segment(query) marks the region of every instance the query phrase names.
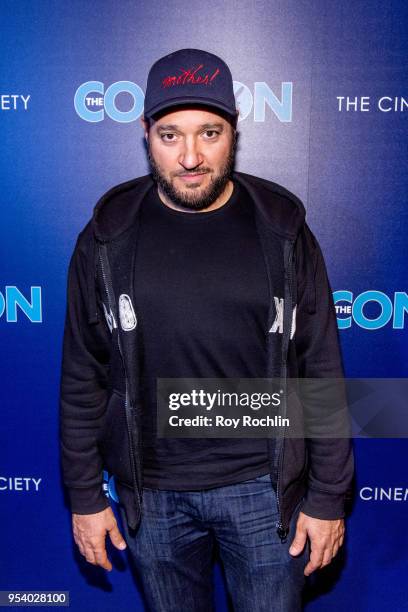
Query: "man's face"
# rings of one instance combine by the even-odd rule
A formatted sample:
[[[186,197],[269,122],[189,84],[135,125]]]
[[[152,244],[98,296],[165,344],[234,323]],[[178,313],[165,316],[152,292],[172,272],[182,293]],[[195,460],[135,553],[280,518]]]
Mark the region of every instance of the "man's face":
[[[161,190],[175,205],[190,209],[201,210],[210,206],[225,191],[233,168],[235,149],[235,132],[230,123],[219,114],[201,107],[171,111],[151,122],[150,129],[145,121],[144,124],[148,145],[149,157],[152,173]]]

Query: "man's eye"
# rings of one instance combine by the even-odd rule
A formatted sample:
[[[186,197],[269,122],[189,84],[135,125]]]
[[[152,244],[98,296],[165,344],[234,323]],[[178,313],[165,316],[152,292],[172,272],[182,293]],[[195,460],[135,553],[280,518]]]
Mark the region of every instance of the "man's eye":
[[[219,132],[215,130],[207,130],[203,133],[205,134],[207,138],[211,139],[216,138],[219,134]]]
[[[161,139],[166,142],[170,142],[175,141],[176,137],[177,136],[173,133],[163,133],[165,134],[161,134]]]

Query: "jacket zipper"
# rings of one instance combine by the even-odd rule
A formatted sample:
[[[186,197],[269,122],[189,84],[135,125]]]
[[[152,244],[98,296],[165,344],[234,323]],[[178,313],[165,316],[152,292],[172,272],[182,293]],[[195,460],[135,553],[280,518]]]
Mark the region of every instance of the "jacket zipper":
[[[285,291],[284,302],[286,313],[290,313],[284,319],[284,332],[282,340],[282,378],[284,382],[284,410],[283,419],[286,415],[286,409],[287,395],[286,391],[287,371],[287,364],[289,344],[292,325],[292,268],[293,250],[294,240],[287,243],[289,251],[287,261],[285,260]],[[284,525],[281,509],[280,494],[280,488],[284,459],[284,450],[285,448],[283,436],[279,440],[281,447],[279,454],[276,491],[277,505],[278,515],[279,519],[276,524],[277,531],[282,543],[286,542],[287,536],[289,532],[289,527]]]
[[[133,483],[133,488],[139,508],[141,507],[141,496],[139,490],[135,466],[135,459],[133,445],[133,439],[131,427],[131,423],[129,421],[129,416],[131,409],[129,401],[128,382],[128,377],[118,329],[117,338],[119,352],[121,356],[125,374],[125,410],[131,460],[131,467]],[[106,244],[99,244],[99,256],[106,295],[107,295],[108,305],[115,319],[116,325],[117,327],[115,305],[111,297],[113,292],[105,267],[104,258],[106,259],[106,267],[109,267],[107,257],[106,248]]]

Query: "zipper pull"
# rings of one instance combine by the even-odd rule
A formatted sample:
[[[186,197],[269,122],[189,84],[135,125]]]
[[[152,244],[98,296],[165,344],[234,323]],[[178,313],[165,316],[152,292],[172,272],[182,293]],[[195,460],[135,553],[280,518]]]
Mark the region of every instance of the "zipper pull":
[[[285,543],[287,539],[287,537],[289,530],[288,528],[285,528],[281,522],[277,522],[276,524],[277,532],[280,538],[282,543]]]

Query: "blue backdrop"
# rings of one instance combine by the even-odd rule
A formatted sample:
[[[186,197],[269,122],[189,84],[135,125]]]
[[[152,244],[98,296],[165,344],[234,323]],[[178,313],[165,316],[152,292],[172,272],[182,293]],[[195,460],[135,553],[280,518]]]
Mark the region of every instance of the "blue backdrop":
[[[72,610],[104,610],[143,609],[124,553],[112,552],[115,568],[110,574],[86,564],[75,550],[61,482],[58,441],[58,391],[67,266],[76,238],[101,194],[115,184],[146,173],[147,167],[139,122],[147,72],[153,61],[177,48],[200,47],[220,55],[231,66],[241,117],[237,169],[277,181],[298,195],[306,204],[308,221],[323,247],[332,285],[335,294],[346,373],[355,377],[406,377],[407,367],[407,234],[408,230],[406,117],[408,108],[406,63],[408,10],[406,1],[310,2],[199,0],[162,2],[70,0],[1,2],[1,64],[0,107],[2,153],[1,172],[1,265],[0,310],[2,385],[2,424],[0,434],[0,524],[2,528],[0,589],[70,590]],[[335,564],[309,579],[307,610],[408,610],[406,581],[408,562],[406,440],[361,440],[356,440],[356,499],[348,527],[346,547]],[[215,570],[218,611],[228,609],[219,566]]]

